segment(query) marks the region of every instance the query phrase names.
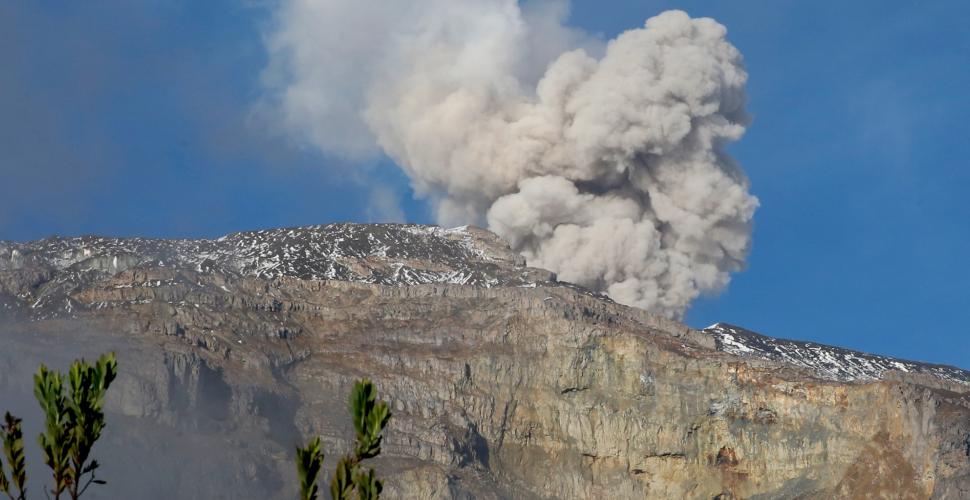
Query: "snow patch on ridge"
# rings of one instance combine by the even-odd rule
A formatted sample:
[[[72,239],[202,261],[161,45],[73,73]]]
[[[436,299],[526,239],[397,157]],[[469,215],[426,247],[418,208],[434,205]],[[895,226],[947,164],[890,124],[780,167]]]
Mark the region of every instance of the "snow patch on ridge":
[[[822,344],[769,337],[738,327],[723,323],[717,323],[702,330],[713,336],[718,350],[745,357],[755,357],[788,363],[811,371],[824,379],[849,382],[883,380],[892,372],[929,375],[946,381],[970,385],[970,372],[950,366],[921,363],[865,353]]]
[[[507,255],[499,255],[507,245],[491,233],[465,226],[450,229],[416,224],[331,224],[293,228],[272,229],[228,234],[217,239],[171,240],[136,238],[108,238],[91,236],[75,238],[52,238],[24,244],[0,242],[0,270],[20,265],[25,258],[36,264],[59,271],[84,270],[111,275],[142,265],[191,269],[201,273],[218,271],[229,275],[267,279],[287,277],[316,280],[335,280],[388,285],[455,284],[485,287],[522,285],[544,280],[543,275],[523,267],[500,265],[508,260]],[[13,249],[4,260],[3,245]]]

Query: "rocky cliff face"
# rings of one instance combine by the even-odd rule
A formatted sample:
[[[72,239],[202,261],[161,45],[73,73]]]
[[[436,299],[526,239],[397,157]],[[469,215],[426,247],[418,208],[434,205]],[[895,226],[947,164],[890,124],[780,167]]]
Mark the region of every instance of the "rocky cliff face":
[[[493,234],[474,228],[444,229],[423,226],[347,224],[233,234],[217,240],[51,239],[26,244],[0,243],[0,309],[7,317],[0,333],[0,394],[27,407],[26,382],[39,359],[54,364],[109,348],[119,350],[122,375],[111,392],[109,424],[102,450],[111,496],[203,498],[284,498],[293,494],[292,446],[313,433],[325,436],[329,468],[349,443],[344,398],[356,377],[371,376],[395,412],[378,466],[393,498],[970,498],[970,374],[959,369],[890,359],[809,343],[771,339],[725,324],[697,331],[555,280],[553,274],[529,267]]]

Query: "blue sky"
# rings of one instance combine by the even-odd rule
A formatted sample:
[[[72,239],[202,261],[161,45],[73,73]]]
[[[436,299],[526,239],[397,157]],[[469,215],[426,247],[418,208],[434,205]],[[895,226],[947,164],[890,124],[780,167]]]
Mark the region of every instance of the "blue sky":
[[[696,16],[711,16],[728,27],[730,40],[745,54],[753,125],[731,151],[750,177],[753,193],[761,199],[748,266],[722,295],[700,299],[686,316],[693,327],[724,320],[772,335],[818,341],[885,354],[970,367],[970,210],[968,206],[970,141],[970,29],[970,3],[895,1],[819,2],[770,1],[686,2],[575,0],[570,23],[609,38],[668,8],[681,8]],[[387,159],[356,166],[296,145],[253,118],[251,110],[261,93],[260,77],[266,62],[263,40],[273,2],[110,0],[82,2],[0,2],[0,203],[0,239],[27,240],[52,235],[100,234],[170,237],[216,236],[236,230],[380,218],[369,208],[367,179],[378,178],[401,198],[408,221],[431,222],[425,203],[412,199],[406,178]]]

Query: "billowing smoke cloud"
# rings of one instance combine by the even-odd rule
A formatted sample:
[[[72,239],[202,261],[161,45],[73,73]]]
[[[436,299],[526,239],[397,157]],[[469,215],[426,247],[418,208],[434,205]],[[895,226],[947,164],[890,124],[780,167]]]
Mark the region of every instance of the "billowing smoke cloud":
[[[606,292],[615,300],[678,318],[699,293],[716,291],[728,284],[730,272],[741,269],[750,244],[751,222],[758,201],[748,193],[747,180],[723,148],[741,137],[747,123],[744,87],[747,78],[739,52],[726,39],[726,29],[712,19],[692,19],[681,11],[664,12],[605,44],[563,24],[569,6],[562,2],[531,2],[521,5],[514,0],[413,0],[409,2],[362,2],[358,0],[290,0],[281,6],[273,33],[267,38],[272,61],[266,75],[274,105],[287,129],[310,144],[330,152],[351,156],[383,151],[407,172],[417,194],[432,201],[441,224],[485,223],[525,255],[531,265],[553,269],[560,278]]]

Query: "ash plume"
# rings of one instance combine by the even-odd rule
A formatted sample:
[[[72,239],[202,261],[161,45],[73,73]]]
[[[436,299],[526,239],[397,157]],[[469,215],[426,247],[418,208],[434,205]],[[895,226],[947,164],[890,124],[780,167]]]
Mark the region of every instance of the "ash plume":
[[[750,245],[752,217],[758,204],[743,173],[725,151],[725,145],[742,137],[749,119],[744,107],[746,74],[739,51],[726,40],[726,28],[709,18],[692,19],[682,11],[667,11],[606,43],[564,24],[569,11],[567,2],[517,2],[513,0],[418,0],[410,2],[383,2],[287,0],[281,5],[267,42],[271,59],[265,75],[269,93],[265,104],[274,110],[285,128],[307,144],[335,154],[353,157],[384,152],[405,170],[417,195],[430,200],[441,225],[483,224],[504,237],[533,265],[556,271],[561,279],[606,292],[619,302],[679,318],[697,295],[725,288],[732,272],[741,269]]]

